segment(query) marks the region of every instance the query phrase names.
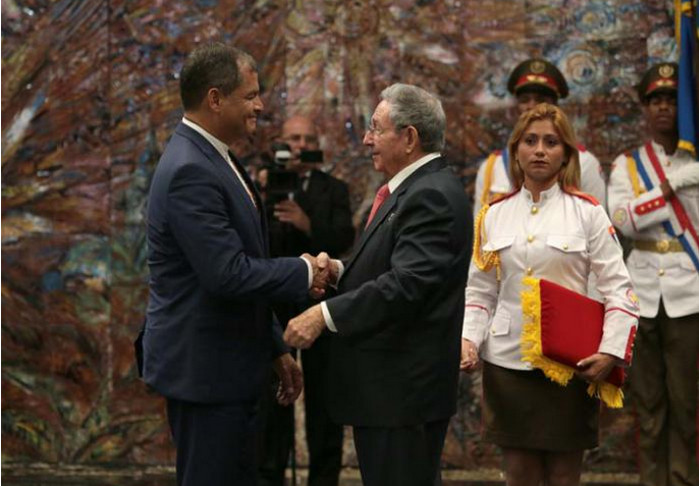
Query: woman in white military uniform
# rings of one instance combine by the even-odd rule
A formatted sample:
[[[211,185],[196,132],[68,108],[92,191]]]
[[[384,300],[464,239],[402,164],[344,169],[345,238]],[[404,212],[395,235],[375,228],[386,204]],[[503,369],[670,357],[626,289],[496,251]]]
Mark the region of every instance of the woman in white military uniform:
[[[614,224],[624,235],[633,240],[633,248],[627,261],[632,280],[639,297],[641,315],[634,364],[630,371],[630,382],[633,402],[639,417],[639,462],[642,486],[666,486],[699,485],[699,471],[697,465],[697,395],[699,339],[699,242],[696,237],[699,226],[699,163],[685,150],[679,138],[677,122],[677,98],[678,66],[674,63],[662,63],[654,66],[645,73],[639,86],[639,93],[651,139],[636,150],[620,155],[614,162],[610,177],[609,208]],[[678,227],[679,217],[687,223]]]
[[[574,485],[580,482],[583,450],[597,445],[598,402],[586,393],[587,382],[603,381],[615,365],[629,364],[638,314],[636,301],[618,242],[604,208],[593,198],[579,191],[580,167],[574,133],[564,113],[554,105],[540,104],[520,117],[509,143],[510,153],[514,154],[510,176],[517,191],[484,208],[477,219],[477,235],[467,288],[462,345],[462,369],[471,370],[483,360],[483,410],[484,438],[502,447],[507,485]],[[578,363],[577,376],[565,388],[554,383],[521,359],[522,311],[520,297],[523,276],[543,278],[585,295],[590,271],[597,275],[597,287],[606,308],[602,340],[597,352]]]

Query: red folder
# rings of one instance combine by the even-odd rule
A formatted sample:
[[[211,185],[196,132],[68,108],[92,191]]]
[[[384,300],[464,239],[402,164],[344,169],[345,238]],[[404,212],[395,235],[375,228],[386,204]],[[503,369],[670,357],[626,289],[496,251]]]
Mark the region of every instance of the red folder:
[[[522,338],[522,346],[523,360],[530,362],[533,367],[541,369],[549,378],[558,383],[564,385],[573,377],[577,363],[582,359],[598,352],[602,337],[605,311],[603,304],[547,280],[527,277],[523,280],[522,302],[524,319]],[[623,396],[621,390],[624,380],[624,369],[616,366],[601,385],[591,384],[587,392],[599,397],[610,407],[621,407]]]
[[[541,338],[543,355],[553,360],[574,368],[579,361],[597,352],[603,335],[603,329],[605,309],[603,304],[588,297],[541,278],[539,282],[541,303]],[[605,380],[618,387],[622,387],[624,380],[624,369],[616,366]]]

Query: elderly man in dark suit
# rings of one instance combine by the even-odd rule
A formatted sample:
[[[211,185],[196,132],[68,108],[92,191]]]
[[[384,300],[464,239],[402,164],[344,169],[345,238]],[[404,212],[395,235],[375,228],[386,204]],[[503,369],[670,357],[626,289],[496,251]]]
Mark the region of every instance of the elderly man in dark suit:
[[[267,230],[260,199],[253,184],[228,147],[233,141],[252,135],[262,106],[254,60],[244,52],[219,43],[197,48],[187,59],[180,74],[180,89],[184,113],[155,171],[149,198],[148,231],[149,299],[143,343],[143,372],[145,382],[167,398],[168,419],[177,449],[177,480],[182,485],[254,485],[255,477],[256,406],[263,387],[265,372],[271,360],[281,379],[279,400],[288,404],[297,398],[303,385],[300,371],[281,340],[281,327],[273,327],[272,301],[300,301],[306,298],[310,288],[324,285],[315,258],[268,258]]]
[[[284,335],[287,344],[307,348],[327,326],[332,332],[327,380],[327,398],[331,416],[337,423],[352,424],[360,470],[365,486],[400,485],[424,486],[439,481],[440,457],[450,416],[455,413],[460,351],[460,336],[464,307],[464,292],[470,255],[472,232],[471,210],[462,186],[440,155],[444,143],[445,117],[441,104],[435,96],[415,86],[396,84],[384,89],[363,142],[371,148],[374,167],[386,175],[388,183],[379,190],[365,231],[345,266],[334,260],[330,266],[339,278],[337,296],[327,299],[290,321]]]

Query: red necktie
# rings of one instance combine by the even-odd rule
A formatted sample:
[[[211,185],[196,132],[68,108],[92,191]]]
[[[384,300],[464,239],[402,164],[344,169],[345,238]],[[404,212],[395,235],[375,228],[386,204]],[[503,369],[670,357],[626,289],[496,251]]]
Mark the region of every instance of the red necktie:
[[[388,184],[383,184],[379,189],[376,194],[365,228],[369,226],[369,225],[379,208],[388,197],[390,194]]]

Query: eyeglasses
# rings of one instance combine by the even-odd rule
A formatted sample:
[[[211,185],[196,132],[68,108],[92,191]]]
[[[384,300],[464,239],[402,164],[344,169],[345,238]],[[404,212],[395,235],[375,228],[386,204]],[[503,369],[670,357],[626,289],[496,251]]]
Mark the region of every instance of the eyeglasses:
[[[374,124],[370,124],[366,130],[366,133],[371,135],[375,137],[378,137],[387,132],[391,130],[389,129],[385,129],[376,127]],[[397,133],[405,128],[407,128],[407,126],[397,126],[394,131]]]

